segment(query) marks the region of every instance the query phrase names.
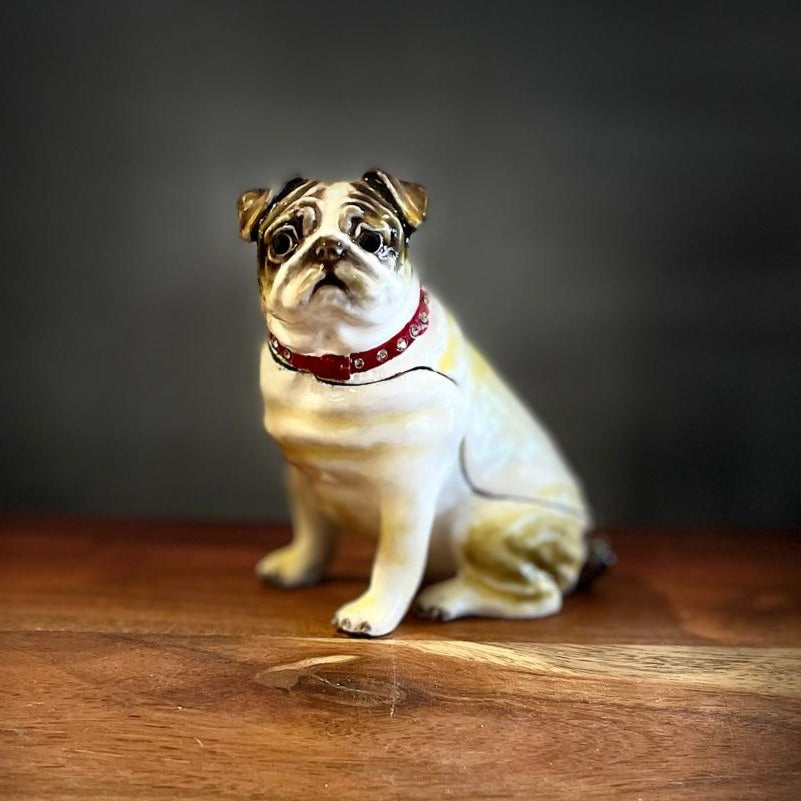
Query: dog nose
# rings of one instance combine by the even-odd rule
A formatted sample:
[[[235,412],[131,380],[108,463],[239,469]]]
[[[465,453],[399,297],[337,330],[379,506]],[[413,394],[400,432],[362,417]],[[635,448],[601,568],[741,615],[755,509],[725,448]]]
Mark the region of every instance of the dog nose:
[[[340,259],[346,250],[346,245],[340,240],[334,237],[326,236],[319,239],[314,248],[314,256],[321,262],[334,262]]]

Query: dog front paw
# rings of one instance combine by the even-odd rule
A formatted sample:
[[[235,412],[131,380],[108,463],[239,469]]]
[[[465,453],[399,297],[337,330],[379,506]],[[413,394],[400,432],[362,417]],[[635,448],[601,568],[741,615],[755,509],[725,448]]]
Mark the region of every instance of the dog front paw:
[[[358,599],[342,606],[335,614],[331,623],[340,631],[352,636],[373,637],[379,637],[390,633],[396,628],[403,616],[404,609],[398,613],[397,609],[388,608],[378,599],[368,591]]]
[[[430,586],[422,591],[415,600],[414,611],[417,616],[426,619],[437,621],[447,621],[464,614],[466,600],[469,595],[467,588],[459,579],[454,578]]]
[[[322,576],[323,566],[309,559],[308,554],[290,544],[274,551],[263,557],[255,566],[255,573],[262,581],[288,588],[306,586],[317,583]]]

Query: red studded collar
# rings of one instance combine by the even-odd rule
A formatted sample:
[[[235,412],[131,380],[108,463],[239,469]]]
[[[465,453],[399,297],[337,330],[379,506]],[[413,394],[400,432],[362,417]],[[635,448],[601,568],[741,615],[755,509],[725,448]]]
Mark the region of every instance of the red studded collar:
[[[402,353],[419,337],[427,330],[429,323],[429,295],[421,286],[419,303],[415,312],[407,324],[396,334],[385,342],[372,349],[347,355],[327,354],[317,356],[297,353],[285,346],[270,332],[268,339],[272,355],[278,363],[302,372],[307,372],[322,380],[330,381],[345,382],[354,374],[368,371],[391,360]]]

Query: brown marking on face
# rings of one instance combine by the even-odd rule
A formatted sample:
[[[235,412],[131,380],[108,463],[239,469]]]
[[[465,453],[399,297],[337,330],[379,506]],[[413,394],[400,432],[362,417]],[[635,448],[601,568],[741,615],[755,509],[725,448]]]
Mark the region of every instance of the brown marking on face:
[[[290,211],[291,207],[301,199],[320,199],[326,189],[326,185],[316,181],[307,181],[293,189],[271,206],[259,225],[259,238],[263,237],[267,230],[275,226],[276,222],[282,219],[284,215]]]
[[[346,222],[348,228],[342,227],[344,231],[358,242],[361,234],[368,232],[376,232],[382,235],[384,256],[381,260],[398,270],[406,258],[408,238],[404,229],[402,220],[395,209],[386,203],[385,199],[362,182],[352,182],[349,197],[350,204],[346,207],[350,213]],[[367,252],[374,252],[368,245]]]
[[[317,203],[324,193],[327,186],[317,181],[307,181],[295,187],[271,206],[260,222],[257,237],[258,280],[262,297],[267,292],[276,271],[320,224],[321,214]],[[277,253],[272,246],[275,236],[281,232],[292,239],[290,250],[284,253]]]
[[[426,216],[428,201],[428,193],[422,185],[399,179],[381,169],[376,168],[366,171],[357,183],[380,196],[385,202],[396,210],[402,223],[407,239],[422,223]]]

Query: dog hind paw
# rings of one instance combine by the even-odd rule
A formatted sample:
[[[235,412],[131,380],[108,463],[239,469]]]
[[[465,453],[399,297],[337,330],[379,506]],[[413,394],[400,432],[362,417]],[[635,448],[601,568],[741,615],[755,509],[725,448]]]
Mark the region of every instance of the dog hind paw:
[[[453,615],[448,609],[435,605],[426,605],[419,602],[415,604],[414,611],[417,617],[434,621],[446,621],[452,619]]]
[[[254,571],[261,581],[287,588],[300,587],[312,585],[318,582],[322,576],[323,569],[315,564],[309,564],[307,559],[290,545],[276,550],[266,555],[256,564]]]

